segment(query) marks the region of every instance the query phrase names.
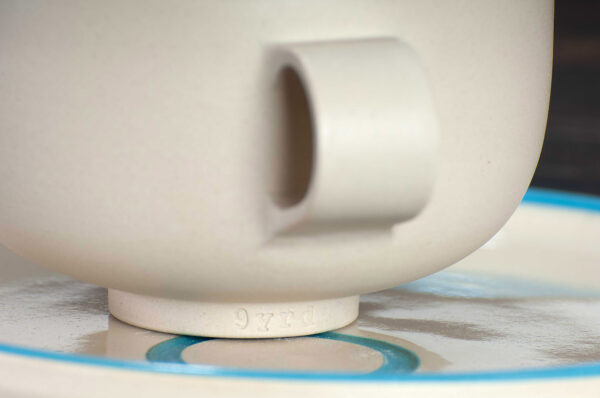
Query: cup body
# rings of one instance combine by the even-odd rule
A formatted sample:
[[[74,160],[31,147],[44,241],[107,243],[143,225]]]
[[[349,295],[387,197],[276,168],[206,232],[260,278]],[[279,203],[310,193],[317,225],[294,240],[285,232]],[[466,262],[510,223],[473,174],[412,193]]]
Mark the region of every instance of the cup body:
[[[515,1],[306,0],[295,2],[276,0],[181,0],[173,2],[131,0],[94,2],[4,1],[0,4],[0,116],[0,241],[18,253],[54,270],[113,289],[141,295],[191,301],[228,302],[261,302],[325,300],[376,291],[430,274],[466,256],[490,238],[512,214],[526,190],[536,164],[544,135],[551,74],[553,7],[552,1]],[[281,90],[269,66],[272,46],[298,42],[371,38],[392,37],[414,48],[429,80],[440,129],[434,184],[426,207],[414,218],[386,228],[360,228],[319,233],[276,232],[269,226],[270,170],[273,164],[273,139],[286,131],[281,115]],[[339,179],[353,178],[340,172]]]

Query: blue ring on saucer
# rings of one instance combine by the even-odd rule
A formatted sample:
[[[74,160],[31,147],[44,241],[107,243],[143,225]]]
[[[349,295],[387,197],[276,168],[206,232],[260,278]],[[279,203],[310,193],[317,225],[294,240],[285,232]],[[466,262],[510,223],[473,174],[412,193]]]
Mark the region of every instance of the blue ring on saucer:
[[[381,366],[372,372],[368,373],[351,373],[355,377],[368,377],[373,375],[377,376],[391,374],[404,374],[412,372],[418,368],[420,362],[418,356],[413,352],[398,345],[375,339],[333,332],[327,332],[319,334],[302,337],[305,338],[315,338],[345,342],[366,347],[378,352],[382,355],[383,361]],[[213,338],[186,336],[179,336],[157,344],[149,349],[146,354],[146,358],[151,362],[161,362],[186,364],[182,356],[184,350],[193,345],[212,340]]]

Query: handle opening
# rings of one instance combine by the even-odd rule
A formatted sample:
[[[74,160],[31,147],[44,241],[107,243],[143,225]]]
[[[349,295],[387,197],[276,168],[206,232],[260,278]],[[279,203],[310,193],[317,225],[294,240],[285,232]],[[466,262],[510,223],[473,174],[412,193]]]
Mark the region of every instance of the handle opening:
[[[312,119],[307,92],[297,72],[291,66],[285,66],[280,71],[277,77],[276,86],[281,97],[279,103],[281,107],[279,115],[282,119],[282,128],[274,138],[274,158],[272,164],[272,179],[270,196],[274,203],[281,208],[289,208],[301,202],[307,194],[310,184],[313,170],[314,154],[314,135]]]

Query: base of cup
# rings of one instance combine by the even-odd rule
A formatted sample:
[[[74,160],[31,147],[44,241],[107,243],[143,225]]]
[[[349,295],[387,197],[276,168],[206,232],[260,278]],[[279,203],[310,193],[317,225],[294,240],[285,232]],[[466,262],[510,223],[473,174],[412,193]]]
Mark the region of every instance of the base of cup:
[[[227,338],[265,338],[288,337],[314,334],[340,328],[354,321],[358,317],[359,296],[313,301],[253,303],[242,303],[187,301],[147,296],[109,289],[108,299],[109,309],[113,316],[124,322],[143,328],[164,332],[177,334]]]

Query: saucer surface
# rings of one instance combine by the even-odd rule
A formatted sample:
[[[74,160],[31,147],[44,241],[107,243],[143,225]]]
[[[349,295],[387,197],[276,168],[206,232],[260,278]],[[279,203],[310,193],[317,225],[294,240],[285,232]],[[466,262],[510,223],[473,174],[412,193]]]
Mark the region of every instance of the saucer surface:
[[[597,245],[600,234],[600,198],[531,189],[508,224],[480,250],[443,272],[387,291],[362,296],[359,320],[334,332],[298,338],[240,341],[168,335],[129,326],[108,315],[105,290],[39,268],[3,249],[0,253],[0,369],[0,392],[41,396],[107,395],[126,396],[134,393],[157,397],[172,394],[175,385],[180,395],[243,396],[305,395],[312,392],[344,396],[395,395],[406,392],[420,397],[438,393],[490,396],[538,392],[550,395],[592,396],[600,387],[600,251]]]

